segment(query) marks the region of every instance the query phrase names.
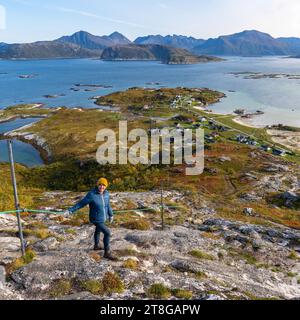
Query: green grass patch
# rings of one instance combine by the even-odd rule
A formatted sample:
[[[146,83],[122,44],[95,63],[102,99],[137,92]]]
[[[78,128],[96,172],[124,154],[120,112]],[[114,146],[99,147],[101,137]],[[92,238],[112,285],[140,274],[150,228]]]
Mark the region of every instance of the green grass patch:
[[[24,256],[21,257],[16,259],[11,263],[6,266],[6,270],[8,275],[10,275],[19,269],[27,265],[33,261],[36,256],[36,252],[31,249],[27,249]]]
[[[125,290],[125,286],[123,282],[120,278],[118,274],[110,272],[107,272],[104,276],[102,280],[103,290],[104,292],[109,294],[114,293],[121,293]]]
[[[190,251],[189,254],[190,255],[198,259],[211,260],[215,260],[215,258],[211,255],[202,251],[194,249],[195,250]]]
[[[168,299],[172,294],[169,288],[160,283],[158,283],[151,285],[151,286],[148,290],[148,296],[155,299]]]
[[[171,291],[173,296],[174,296],[179,299],[182,299],[187,300],[192,299],[193,295],[193,292],[188,290],[178,289],[172,289]]]
[[[249,264],[251,265],[255,265],[257,268],[259,265],[259,263],[256,257],[251,252],[247,252],[239,249],[231,248],[228,251],[231,256],[239,259],[244,260]]]
[[[111,272],[107,272],[101,280],[91,279],[85,281],[81,281],[79,285],[80,285],[81,290],[89,291],[90,292],[95,295],[103,295],[115,293],[121,293],[125,290],[125,286],[123,282],[120,278],[118,274]]]
[[[126,222],[121,225],[124,228],[132,230],[139,230],[143,231],[150,230],[151,226],[150,222],[149,222],[146,220],[133,220]]]
[[[88,280],[86,281],[82,281],[80,284],[82,289],[91,293],[94,295],[99,295],[103,294],[104,290],[102,282],[98,280]]]
[[[126,262],[125,260],[122,266],[125,268],[133,270],[138,270],[139,266],[139,262],[135,260],[131,259],[127,259]]]
[[[77,233],[77,231],[73,229],[67,229],[66,228],[65,233],[72,235],[76,235]]]
[[[52,286],[52,287],[49,291],[49,296],[53,298],[59,298],[67,295],[70,294],[72,288],[72,284],[70,280],[61,279],[61,280],[56,281]]]
[[[80,227],[80,226],[89,224],[89,217],[88,213],[81,211],[80,211],[76,213],[71,215],[69,219],[63,222],[61,224],[68,225],[76,227]],[[72,229],[67,229],[66,231],[68,234],[67,230],[74,230]],[[71,232],[72,234],[72,231]]]
[[[293,278],[297,276],[299,274],[297,273],[289,272],[288,271],[287,276]]]
[[[299,260],[299,256],[297,252],[293,250],[293,252],[292,250],[288,256],[289,259],[295,260]]]

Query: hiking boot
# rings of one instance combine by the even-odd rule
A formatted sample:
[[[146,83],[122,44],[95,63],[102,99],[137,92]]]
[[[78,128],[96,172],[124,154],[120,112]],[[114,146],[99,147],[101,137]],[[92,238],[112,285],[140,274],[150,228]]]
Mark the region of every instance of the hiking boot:
[[[118,261],[118,258],[115,256],[114,256],[110,250],[106,250],[108,251],[105,251],[104,256],[104,258],[112,261]]]
[[[93,250],[95,251],[99,251],[104,250],[104,247],[101,245],[95,245]]]

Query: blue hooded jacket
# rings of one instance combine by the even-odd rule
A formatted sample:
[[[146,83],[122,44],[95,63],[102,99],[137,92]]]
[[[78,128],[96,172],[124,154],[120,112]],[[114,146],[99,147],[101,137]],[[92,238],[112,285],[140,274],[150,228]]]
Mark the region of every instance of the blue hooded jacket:
[[[110,205],[110,197],[109,193],[106,189],[103,194],[99,193],[98,187],[93,188],[85,197],[74,206],[68,210],[73,213],[79,210],[89,204],[89,218],[91,223],[105,223],[108,219],[108,218],[113,216],[113,211]]]

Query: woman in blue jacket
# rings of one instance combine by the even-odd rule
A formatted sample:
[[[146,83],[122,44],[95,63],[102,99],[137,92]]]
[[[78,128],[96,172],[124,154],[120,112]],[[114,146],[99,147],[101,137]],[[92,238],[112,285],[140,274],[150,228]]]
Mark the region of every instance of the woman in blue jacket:
[[[74,206],[67,211],[66,214],[72,214],[77,211],[86,206],[89,205],[89,218],[91,223],[95,225],[96,229],[95,228],[94,239],[95,243],[94,250],[102,250],[99,244],[100,236],[101,231],[104,235],[104,258],[112,260],[116,260],[116,257],[113,256],[110,249],[110,241],[111,233],[109,229],[106,225],[106,221],[113,222],[113,211],[110,205],[110,196],[108,191],[106,190],[108,186],[108,182],[106,178],[101,178],[98,182],[96,187],[89,192],[85,197]]]

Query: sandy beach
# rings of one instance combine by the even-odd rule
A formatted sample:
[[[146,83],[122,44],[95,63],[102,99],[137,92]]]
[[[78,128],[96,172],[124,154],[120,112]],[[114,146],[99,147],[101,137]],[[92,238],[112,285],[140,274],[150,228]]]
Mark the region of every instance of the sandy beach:
[[[267,134],[271,136],[274,143],[278,143],[279,144],[284,145],[290,149],[291,150],[298,152],[300,151],[300,132],[289,131],[277,130],[273,130],[269,129],[271,130],[267,130]],[[261,129],[265,128],[265,126],[261,126],[255,125],[252,123],[253,118],[243,118],[239,116],[237,116],[232,120],[236,123],[246,127],[253,128]],[[203,111],[206,111],[206,109],[202,107],[194,107],[195,109]],[[219,114],[214,112],[213,114]]]
[[[234,118],[233,121],[238,124],[249,127],[254,128],[262,128],[265,126],[257,126],[257,125],[255,126],[252,122],[252,118],[243,118],[239,116],[238,116]]]
[[[296,132],[279,130],[267,130],[267,132],[271,137],[272,135],[272,140],[276,143],[277,143],[288,146],[288,147],[294,151],[300,151],[300,132]]]
[[[274,143],[276,143],[287,146],[291,150],[299,152],[300,150],[300,132],[287,131],[281,130],[269,129],[271,130],[267,130],[267,134],[271,136]],[[264,128],[264,126],[254,126],[251,122],[252,118],[248,119],[239,117],[237,117],[233,119],[233,121],[241,125],[253,128]]]
[[[223,115],[225,114],[221,113],[218,113],[214,111],[214,112],[208,110],[210,109],[207,109],[207,107],[194,106],[193,108],[197,110],[202,111],[208,114]]]

